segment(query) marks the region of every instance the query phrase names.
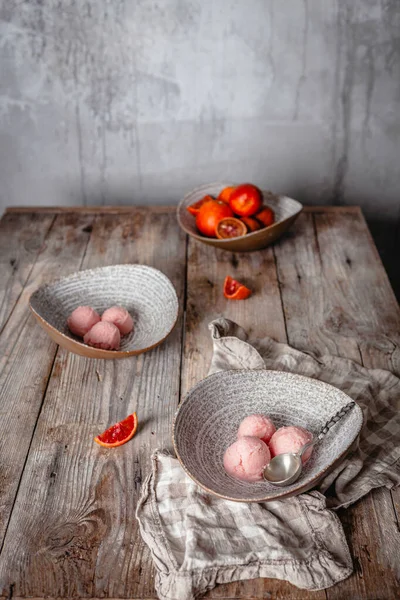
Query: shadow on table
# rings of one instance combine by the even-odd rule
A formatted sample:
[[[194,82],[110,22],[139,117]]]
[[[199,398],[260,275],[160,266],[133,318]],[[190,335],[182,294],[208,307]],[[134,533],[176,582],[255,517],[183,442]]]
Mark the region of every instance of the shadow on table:
[[[367,218],[368,224],[381,258],[390,280],[398,301],[400,301],[400,222],[393,221],[377,217]]]

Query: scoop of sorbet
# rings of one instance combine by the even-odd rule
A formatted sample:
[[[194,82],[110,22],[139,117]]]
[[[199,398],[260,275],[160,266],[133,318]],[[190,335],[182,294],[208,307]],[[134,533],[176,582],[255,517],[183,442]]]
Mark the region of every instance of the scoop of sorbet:
[[[228,474],[237,479],[248,482],[255,482],[263,479],[263,471],[270,460],[270,453],[267,445],[260,439],[256,437],[244,436],[239,439],[226,449],[223,461],[224,467]]]
[[[94,325],[100,321],[100,316],[92,307],[88,306],[78,306],[71,314],[67,320],[68,327],[72,333],[78,336],[83,337]]]
[[[238,430],[238,438],[245,436],[251,436],[258,437],[267,444],[274,433],[275,433],[276,429],[272,421],[264,415],[260,414],[253,414],[245,418],[241,423]]]
[[[106,350],[117,350],[120,345],[120,333],[117,327],[112,323],[100,321],[92,327],[92,328],[84,337],[84,343],[93,347]]]
[[[313,435],[308,431],[302,427],[290,426],[288,427],[281,427],[274,433],[269,442],[269,447],[272,457],[273,457],[279,454],[288,453],[296,453],[307,443],[313,439]],[[305,452],[302,458],[302,462],[305,463],[310,457],[312,453],[312,447]]]
[[[103,313],[101,317],[102,321],[113,323],[119,330],[122,335],[125,335],[131,332],[133,328],[133,321],[131,316],[128,311],[124,308],[120,306],[113,306],[108,309]]]

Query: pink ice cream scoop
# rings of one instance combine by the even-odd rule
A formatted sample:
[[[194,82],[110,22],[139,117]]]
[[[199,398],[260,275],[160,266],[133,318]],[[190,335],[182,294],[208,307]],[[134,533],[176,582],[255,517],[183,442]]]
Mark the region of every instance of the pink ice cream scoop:
[[[271,457],[268,447],[260,438],[248,436],[245,436],[240,438],[230,446],[226,450],[223,461],[224,467],[228,474],[237,479],[248,482],[255,482],[263,479],[263,470],[269,462]]]
[[[120,331],[121,335],[125,335],[130,333],[133,328],[133,321],[131,316],[128,311],[124,308],[120,306],[114,306],[109,308],[103,313],[101,317],[102,321],[113,323]]]
[[[238,430],[238,438],[245,436],[253,436],[259,438],[267,444],[269,443],[271,436],[275,433],[276,429],[272,421],[264,415],[260,414],[253,414],[245,418],[241,423]]]
[[[90,331],[84,336],[84,343],[93,347],[106,350],[117,350],[120,345],[120,333],[118,328],[114,324],[104,321],[100,321],[94,325]]]
[[[272,436],[269,442],[269,447],[272,457],[285,453],[296,453],[307,443],[313,439],[313,435],[308,431],[301,427],[290,426],[279,428]],[[302,462],[305,463],[310,458],[312,451],[312,447],[305,452],[302,458]]]
[[[67,320],[67,324],[70,331],[74,334],[80,337],[84,337],[87,332],[97,323],[100,321],[100,316],[92,307],[88,306],[78,306],[71,314]]]

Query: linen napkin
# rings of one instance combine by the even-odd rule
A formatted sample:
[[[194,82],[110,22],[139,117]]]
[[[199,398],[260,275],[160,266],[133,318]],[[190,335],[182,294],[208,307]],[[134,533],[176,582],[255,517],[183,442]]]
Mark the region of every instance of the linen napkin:
[[[245,369],[263,368],[288,371],[320,379],[342,389],[361,406],[364,416],[364,426],[351,454],[331,473],[324,479],[317,490],[292,498],[260,504],[228,502],[208,494],[187,477],[177,460],[165,452],[159,451],[153,455],[151,472],[144,483],[137,509],[137,514],[142,538],[149,547],[156,567],[156,588],[160,600],[191,600],[199,597],[219,583],[262,577],[285,579],[298,587],[313,590],[328,588],[352,573],[351,559],[341,524],[329,507],[347,506],[378,486],[392,487],[400,483],[400,380],[388,371],[365,368],[352,361],[328,355],[315,357],[268,338],[249,344],[244,330],[232,321],[220,318],[210,324],[214,350],[209,373],[230,369]]]

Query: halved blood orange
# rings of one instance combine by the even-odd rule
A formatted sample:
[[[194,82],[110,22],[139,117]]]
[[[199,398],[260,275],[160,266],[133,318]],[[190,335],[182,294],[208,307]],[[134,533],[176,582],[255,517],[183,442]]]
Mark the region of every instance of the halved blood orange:
[[[225,217],[219,221],[216,227],[216,234],[217,238],[222,239],[233,238],[245,235],[247,231],[246,225],[239,219],[232,217]]]
[[[218,196],[218,200],[222,200],[224,202],[229,203],[229,199],[231,195],[235,188],[236,187],[231,186],[227,186],[229,187],[226,187],[222,190],[221,191]]]
[[[108,448],[120,446],[130,440],[136,432],[138,424],[137,416],[135,412],[120,422],[113,425],[102,433],[94,438],[94,441],[100,445]]]
[[[248,298],[252,294],[251,290],[236,280],[229,276],[226,276],[224,283],[224,294],[225,298],[239,300]]]
[[[242,217],[240,221],[244,222],[249,232],[252,232],[261,229],[262,225],[256,218],[252,217]]]
[[[187,207],[187,211],[195,217],[198,213],[202,205],[206,202],[210,200],[214,200],[214,199],[211,195],[207,195],[195,203]]]

